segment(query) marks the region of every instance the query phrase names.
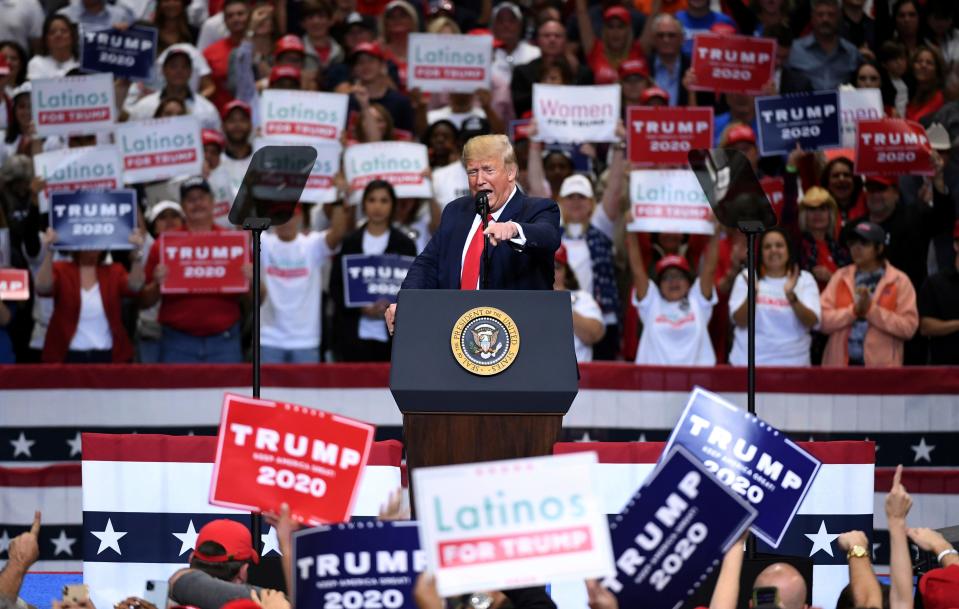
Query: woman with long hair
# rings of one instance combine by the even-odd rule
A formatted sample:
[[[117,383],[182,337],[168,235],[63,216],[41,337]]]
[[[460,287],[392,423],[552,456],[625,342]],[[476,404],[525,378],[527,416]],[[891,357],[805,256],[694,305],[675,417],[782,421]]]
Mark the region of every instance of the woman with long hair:
[[[187,0],[157,0],[154,16],[151,25],[158,30],[157,46],[158,54],[162,52],[172,45],[180,43],[195,44],[198,32],[189,22],[187,14]]]
[[[862,179],[854,173],[853,161],[849,158],[844,156],[838,156],[827,163],[821,172],[820,186],[826,189],[837,204],[842,225],[866,214],[865,198]]]
[[[64,76],[73,69],[79,67],[79,38],[76,26],[64,15],[54,14],[47,17],[42,27],[42,43],[41,54],[34,56],[27,65],[27,78],[31,80],[42,78],[51,78]]]
[[[820,319],[819,291],[814,278],[809,272],[799,268],[794,247],[785,229],[776,226],[764,232],[759,242],[760,260],[756,290],[756,365],[779,366],[810,366],[811,329]],[[747,286],[746,271],[737,276],[729,301],[731,316],[735,325],[733,346],[729,359],[731,364],[741,366],[747,365]]]
[[[13,90],[23,84],[26,80],[26,76],[28,59],[26,51],[16,42],[8,40],[4,41],[0,41],[0,51],[6,58],[10,73],[7,79],[6,90],[7,95],[12,95]]]
[[[411,239],[392,226],[398,200],[391,184],[383,180],[374,180],[364,189],[361,206],[366,221],[362,226],[344,238],[340,252],[332,266],[333,271],[330,281],[330,292],[335,306],[332,329],[332,348],[337,361],[390,361],[390,338],[384,319],[384,313],[389,303],[386,299],[371,305],[351,308],[346,307],[342,265],[342,256],[350,254],[394,254],[408,256],[416,256],[416,245]]]
[[[945,85],[946,70],[945,63],[940,52],[931,46],[919,45],[911,55],[910,68],[910,98],[906,108],[905,118],[916,121],[939,110],[945,103],[943,92]]]
[[[397,65],[399,81],[397,85],[400,90],[405,90],[407,79],[407,68],[408,42],[409,34],[420,31],[419,14],[411,3],[404,0],[393,0],[387,4],[380,20],[381,46],[387,59]]]
[[[34,145],[35,141],[39,146],[39,141],[35,134],[32,118],[31,83],[26,83],[15,89],[12,99],[12,110],[8,127],[5,134],[3,144],[4,149],[0,157],[4,158],[17,154],[32,156],[38,147]]]

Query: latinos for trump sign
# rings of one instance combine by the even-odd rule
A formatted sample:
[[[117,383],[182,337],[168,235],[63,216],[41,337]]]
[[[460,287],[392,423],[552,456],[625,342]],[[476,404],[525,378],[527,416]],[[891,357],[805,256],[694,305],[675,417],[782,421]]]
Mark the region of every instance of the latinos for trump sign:
[[[262,122],[261,128],[263,136],[280,138],[286,141],[314,143],[316,139],[338,140],[346,124],[347,114],[348,96],[344,94],[319,92],[267,89],[260,95],[260,118]]]
[[[83,30],[81,53],[81,65],[84,69],[94,72],[112,73],[115,77],[140,80],[150,80],[153,76],[153,69],[156,61],[158,32],[156,28],[135,25],[123,30],[113,28],[100,30]]]
[[[855,158],[855,170],[857,174],[868,175],[872,174],[891,175],[934,175],[935,171],[931,159],[931,147],[924,128],[917,122],[901,119],[883,119],[879,120],[862,120],[858,122]]]
[[[123,159],[125,183],[132,184],[156,181],[182,176],[201,175],[203,165],[202,141],[200,135],[200,123],[195,116],[177,116],[172,117],[122,123],[116,128],[116,136]]]
[[[368,183],[378,178],[389,182],[394,188],[397,198],[416,197],[429,198],[433,197],[431,181],[423,174],[429,167],[426,145],[406,142],[379,142],[364,144],[355,144],[347,148],[344,155],[344,171],[351,195],[350,203],[359,204],[364,189]]]
[[[797,143],[806,150],[819,150],[824,148],[837,147],[841,144],[839,97],[836,91],[793,95],[761,97],[755,100],[760,154],[764,156],[789,153],[794,149]]]
[[[33,119],[39,136],[91,134],[112,129],[116,118],[115,94],[112,74],[101,73],[89,75],[40,79],[32,80],[31,98]]]
[[[713,234],[714,228],[711,220],[712,212],[705,194],[692,170],[640,170],[630,172],[630,188],[631,220],[627,228],[631,232],[680,232],[704,234]]]
[[[210,497],[211,504],[238,509],[278,512],[283,503],[290,504],[294,520],[313,524],[348,521],[358,491],[360,478],[370,454],[375,428],[371,425],[338,415],[299,405],[227,394],[223,403]]]
[[[318,153],[312,170],[307,180],[299,201],[318,204],[329,203],[337,200],[337,191],[334,180],[340,169],[340,163],[342,147],[338,141],[314,140],[309,144]],[[278,138],[257,138],[254,143],[254,150],[270,145],[281,146],[304,146],[302,142],[297,143]]]
[[[611,142],[616,141],[615,129],[620,117],[621,94],[619,85],[593,86],[574,86],[533,84],[533,116],[537,122],[537,140],[545,142],[575,143],[590,142]]]
[[[248,233],[244,231],[211,231],[207,232],[165,232],[161,234],[159,247],[161,263],[167,266],[168,272],[160,291],[165,294],[200,293],[246,293],[249,288],[249,283],[243,271],[243,266],[249,259]]]
[[[725,553],[747,529],[758,513],[756,509],[716,479],[700,462],[681,446],[676,446],[665,455],[657,468],[620,514],[613,518],[610,527],[617,574],[603,580],[602,584],[616,594],[620,607],[640,607],[678,609],[690,593],[701,585],[703,577],[717,568]]]
[[[695,36],[693,46],[692,68],[696,76],[696,84],[690,88],[697,90],[738,93],[754,95],[762,92],[764,86],[772,79],[775,66],[776,42],[772,39],[747,36],[732,36],[701,33]]]
[[[539,585],[552,581],[604,577],[613,574],[608,525],[593,492],[592,468],[596,462],[595,452],[553,457],[542,457],[417,469],[413,471],[416,512],[420,522],[420,540],[441,596],[445,597],[477,590],[499,590]]]
[[[714,394],[697,387],[693,392],[664,449],[665,454],[675,445],[683,446],[723,483],[758,509],[759,514],[752,526],[753,533],[774,548],[778,546],[819,470],[820,462],[777,430],[760,419],[738,408]]]
[[[472,93],[479,89],[489,89],[493,39],[491,35],[464,36],[458,35],[411,33],[409,37],[408,88],[418,88],[427,92],[451,92]]]
[[[122,165],[118,149],[114,145],[69,148],[38,154],[33,157],[35,175],[44,180],[44,189],[39,195],[40,212],[47,212],[50,204],[50,193],[60,191],[72,192],[84,190],[106,190],[117,189],[122,186]]]
[[[294,606],[322,609],[341,609],[345,607],[400,609],[417,609],[412,593],[417,575],[426,569],[425,553],[420,549],[417,523],[412,521],[383,522],[359,521],[329,527],[325,526],[297,531],[293,538],[294,564]]]
[[[53,247],[60,250],[111,250],[134,249],[128,238],[137,225],[136,215],[137,199],[135,190],[102,191],[55,192],[51,194],[50,225],[57,233],[58,238]]]
[[[884,118],[885,114],[882,99],[881,91],[877,89],[841,89],[839,93],[842,136],[842,147],[851,149],[855,147],[857,123],[861,120],[878,120]]]
[[[392,303],[396,302],[398,292],[414,259],[410,256],[388,255],[347,254],[342,257],[342,268],[345,293],[345,303],[347,307],[360,307],[370,305],[382,300]]]
[[[713,107],[665,107],[631,106],[627,108],[628,156],[630,162],[637,166],[676,165],[686,166],[688,160],[688,152],[693,149],[710,148],[713,142]]]
[[[9,301],[21,301],[29,299],[29,280],[28,271],[20,269],[4,268],[0,268],[0,300]]]

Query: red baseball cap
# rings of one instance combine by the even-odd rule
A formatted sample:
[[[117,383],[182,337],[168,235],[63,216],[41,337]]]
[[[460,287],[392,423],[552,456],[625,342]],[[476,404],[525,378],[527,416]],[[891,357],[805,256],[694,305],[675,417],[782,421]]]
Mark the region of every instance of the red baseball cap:
[[[294,79],[298,84],[301,79],[302,72],[299,67],[291,65],[277,65],[271,69],[269,81],[271,85],[277,81],[284,78]]]
[[[201,133],[202,145],[213,144],[218,145],[221,149],[225,147],[225,138],[222,133],[216,130],[208,129],[203,129]]]
[[[305,47],[302,41],[298,36],[291,34],[287,34],[280,38],[275,44],[273,52],[274,57],[275,57],[284,52],[291,51],[305,54]]]
[[[953,565],[947,567],[930,570],[919,579],[919,590],[922,596],[923,606],[927,609],[947,609],[956,607],[959,601],[959,566]]]
[[[603,18],[604,22],[614,19],[619,19],[627,24],[632,24],[632,19],[629,10],[622,6],[618,5],[614,5],[606,9],[603,13]]]
[[[688,261],[684,257],[676,255],[667,255],[660,259],[655,266],[656,275],[661,275],[666,269],[676,267],[688,274],[690,271],[690,266]]]
[[[561,244],[556,251],[554,255],[555,262],[565,265],[568,264],[568,254],[565,245]]]
[[[257,565],[259,561],[259,557],[252,545],[252,537],[249,529],[241,523],[226,519],[219,519],[211,522],[202,527],[198,534],[196,542],[197,549],[205,542],[214,542],[225,548],[225,555],[211,556],[203,554],[195,549],[192,556],[203,561],[213,563],[233,561],[251,561]]]
[[[361,42],[354,47],[350,56],[350,60],[353,61],[361,54],[367,54],[381,60],[386,59],[379,45],[373,42]]]
[[[0,76],[5,76],[10,74],[10,68],[8,60],[5,53],[0,53]]]
[[[737,35],[738,31],[734,25],[726,23],[721,22],[717,22],[712,25],[709,31],[716,34],[723,35]]]
[[[251,599],[245,599],[241,598],[239,599],[235,599],[222,605],[221,609],[261,609],[261,605]]]
[[[733,126],[729,129],[726,135],[726,146],[730,146],[739,143],[748,143],[756,146],[756,136],[754,131],[749,125],[741,124]]]
[[[670,98],[669,93],[660,87],[654,86],[646,89],[641,93],[640,100],[641,104],[646,104],[654,98],[660,98],[668,103]]]
[[[621,80],[630,76],[639,75],[648,78],[650,75],[647,63],[644,59],[639,58],[627,60],[620,64],[618,72]],[[667,95],[667,102],[668,100],[668,93]]]
[[[898,181],[895,177],[875,174],[873,174],[864,176],[864,182],[873,182],[881,184],[887,187],[892,186],[898,186]]]
[[[241,109],[250,117],[252,117],[252,110],[249,104],[240,100],[232,100],[224,106],[221,117],[225,119],[233,109]]]

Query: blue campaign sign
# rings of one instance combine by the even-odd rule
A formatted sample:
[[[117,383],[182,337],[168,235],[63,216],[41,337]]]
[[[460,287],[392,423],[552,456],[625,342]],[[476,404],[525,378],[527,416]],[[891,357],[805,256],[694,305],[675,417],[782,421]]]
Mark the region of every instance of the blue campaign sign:
[[[128,237],[137,225],[136,213],[137,205],[136,191],[130,189],[99,191],[51,192],[50,225],[59,235],[53,248],[61,250],[110,250],[133,249]]]
[[[359,521],[301,530],[294,534],[293,546],[294,606],[320,609],[416,609],[412,591],[417,575],[426,569],[426,557],[420,546],[417,523],[412,521],[383,522],[379,521]]]
[[[806,150],[814,151],[841,145],[841,139],[839,95],[836,91],[778,96],[760,97],[755,100],[760,155],[764,156],[790,153],[795,147],[797,142]]]
[[[139,80],[152,80],[157,53],[157,28],[136,25],[123,30],[110,29],[83,31],[81,50],[81,65],[84,69],[97,72],[113,73],[116,77]]]
[[[395,303],[399,289],[414,259],[413,257],[390,254],[379,255],[349,254],[342,257],[342,266],[345,302],[347,307],[358,307],[370,305],[384,299],[391,303]]]
[[[646,609],[677,609],[719,564],[724,554],[749,526],[757,514],[757,510],[721,483],[693,456],[680,445],[665,454],[656,469],[619,515],[613,517],[610,526],[616,573],[601,582],[617,596],[620,607],[642,607]]]
[[[675,445],[685,446],[720,481],[757,508],[759,514],[752,526],[753,533],[774,548],[778,546],[819,470],[820,462],[766,422],[738,408],[715,394],[696,387],[671,434],[664,453]]]

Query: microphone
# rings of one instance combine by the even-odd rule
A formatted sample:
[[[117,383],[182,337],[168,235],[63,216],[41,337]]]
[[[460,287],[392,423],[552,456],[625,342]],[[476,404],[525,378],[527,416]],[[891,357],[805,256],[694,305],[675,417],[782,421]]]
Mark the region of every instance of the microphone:
[[[489,207],[488,192],[484,190],[478,192],[475,198],[476,213],[480,215],[482,224],[484,231],[488,226]]]

